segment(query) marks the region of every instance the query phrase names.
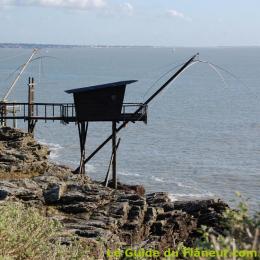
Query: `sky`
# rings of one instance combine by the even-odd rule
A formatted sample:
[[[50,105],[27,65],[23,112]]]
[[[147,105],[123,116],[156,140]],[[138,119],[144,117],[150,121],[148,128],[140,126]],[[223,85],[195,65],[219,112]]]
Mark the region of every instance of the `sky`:
[[[182,46],[186,47],[193,46],[252,46],[260,45],[260,0],[0,0],[0,42],[19,43],[77,44],[82,45],[142,45],[165,46]]]

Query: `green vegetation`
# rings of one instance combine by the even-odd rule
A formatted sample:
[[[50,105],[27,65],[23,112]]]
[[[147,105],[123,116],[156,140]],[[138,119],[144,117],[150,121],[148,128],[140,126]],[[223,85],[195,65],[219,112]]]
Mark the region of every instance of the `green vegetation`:
[[[43,216],[38,209],[31,207],[27,207],[20,203],[14,202],[5,202],[0,205],[0,260],[15,259],[92,259],[89,255],[89,247],[87,243],[72,236],[64,233],[62,226],[59,222]],[[191,248],[193,254],[189,253],[184,257],[185,248],[183,245],[179,245],[179,256],[184,256],[180,259],[230,259],[234,260],[243,259],[260,259],[260,213],[250,214],[246,202],[240,194],[238,194],[240,199],[237,211],[228,209],[224,212],[222,221],[220,226],[225,228],[218,231],[206,227],[202,227],[201,232],[201,238],[196,240],[192,248]],[[228,252],[225,256],[216,254],[209,257],[196,257],[196,250],[202,253],[210,254],[210,252]],[[62,244],[61,241],[67,241],[66,245]],[[138,259],[129,257],[127,259]]]
[[[0,259],[92,259],[87,256],[88,251],[88,247],[84,241],[80,241],[70,235],[63,234],[61,225],[58,221],[52,220],[41,215],[39,210],[32,207],[25,207],[23,204],[14,202],[6,202],[0,205]],[[61,244],[62,238],[68,242],[66,246]]]
[[[196,241],[196,246],[202,249],[218,251],[225,250],[233,255],[227,259],[260,259],[260,211],[250,215],[247,201],[240,195],[242,194],[236,193],[239,198],[238,209],[236,210],[227,209],[223,215],[223,219],[221,224],[224,228],[224,232],[217,232],[216,230],[210,229],[203,227],[201,232],[203,238]],[[224,259],[219,256],[216,256],[211,259]],[[231,253],[236,252],[235,256]]]

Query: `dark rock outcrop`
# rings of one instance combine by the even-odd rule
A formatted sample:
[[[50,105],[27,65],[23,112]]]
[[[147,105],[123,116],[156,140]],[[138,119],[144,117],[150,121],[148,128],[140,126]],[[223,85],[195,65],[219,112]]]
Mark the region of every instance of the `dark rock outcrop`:
[[[45,213],[50,217],[55,218],[62,222],[66,231],[91,240],[102,241],[103,247],[112,249],[115,245],[115,240],[119,247],[122,245],[141,245],[148,248],[151,244],[157,249],[162,250],[169,247],[173,248],[180,242],[190,242],[196,232],[197,228],[202,225],[215,226],[219,221],[222,212],[226,206],[222,201],[206,200],[184,202],[170,202],[166,193],[152,194],[142,196],[126,191],[116,191],[91,181],[87,179],[85,184],[79,184],[80,180],[74,180],[64,181],[57,178],[54,184],[53,180],[54,176],[46,174],[40,177],[35,177],[28,179],[20,180],[0,181],[0,200],[18,200],[30,205],[45,209]]]
[[[28,205],[32,205],[39,208],[48,216],[56,219],[63,223],[65,231],[79,236],[88,240],[95,250],[102,254],[97,257],[103,258],[106,248],[112,250],[133,245],[146,248],[151,246],[160,250],[167,248],[174,248],[179,242],[188,243],[197,235],[196,230],[202,225],[216,227],[223,212],[227,206],[223,201],[210,199],[206,200],[182,201],[171,202],[166,193],[160,192],[145,195],[143,186],[131,186],[120,184],[120,190],[114,190],[99,183],[92,181],[87,177],[81,177],[72,173],[68,167],[55,165],[48,162],[47,158],[48,152],[47,148],[36,143],[30,135],[8,128],[1,128],[0,133],[0,171],[4,171],[6,175],[13,171],[23,171],[29,174],[31,170],[38,171],[38,176],[20,179],[8,179],[0,180],[0,203],[7,200],[20,201]]]
[[[39,144],[35,141],[31,135],[18,130],[13,129],[8,127],[2,127],[0,130],[0,173],[26,173],[31,174],[35,173],[40,174],[44,173],[49,167],[48,159],[49,151],[47,147]]]

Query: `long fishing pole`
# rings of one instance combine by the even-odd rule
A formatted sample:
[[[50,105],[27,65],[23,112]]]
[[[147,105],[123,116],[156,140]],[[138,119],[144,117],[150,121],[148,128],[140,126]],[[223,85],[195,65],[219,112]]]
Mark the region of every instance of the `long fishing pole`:
[[[195,59],[199,54],[198,52],[197,54],[192,57],[168,80],[153,94],[142,104],[144,105],[148,105],[160,92],[183,72]],[[112,138],[113,135],[110,135],[102,144],[97,147],[95,151],[90,154],[84,161],[84,165],[98,153]],[[117,128],[116,129],[116,133],[117,133],[123,128],[131,121],[128,120],[124,122]],[[134,113],[134,114],[138,114],[143,108],[143,106],[140,106]],[[79,166],[75,171],[77,172],[79,170]]]
[[[14,87],[21,76],[27,67],[30,63],[32,59],[37,52],[39,50],[35,49],[34,49],[31,55],[25,64],[23,65],[21,70],[17,77],[15,79],[11,86],[3,98],[3,101],[7,101],[6,100]]]

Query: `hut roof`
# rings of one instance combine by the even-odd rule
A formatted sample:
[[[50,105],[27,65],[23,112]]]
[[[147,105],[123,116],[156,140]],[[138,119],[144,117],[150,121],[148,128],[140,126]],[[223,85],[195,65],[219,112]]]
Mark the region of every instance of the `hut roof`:
[[[93,91],[101,89],[109,88],[113,87],[124,86],[137,82],[137,80],[130,80],[128,81],[122,81],[110,83],[99,85],[92,86],[81,88],[66,90],[65,92],[70,94],[73,93],[79,93],[84,92]]]

